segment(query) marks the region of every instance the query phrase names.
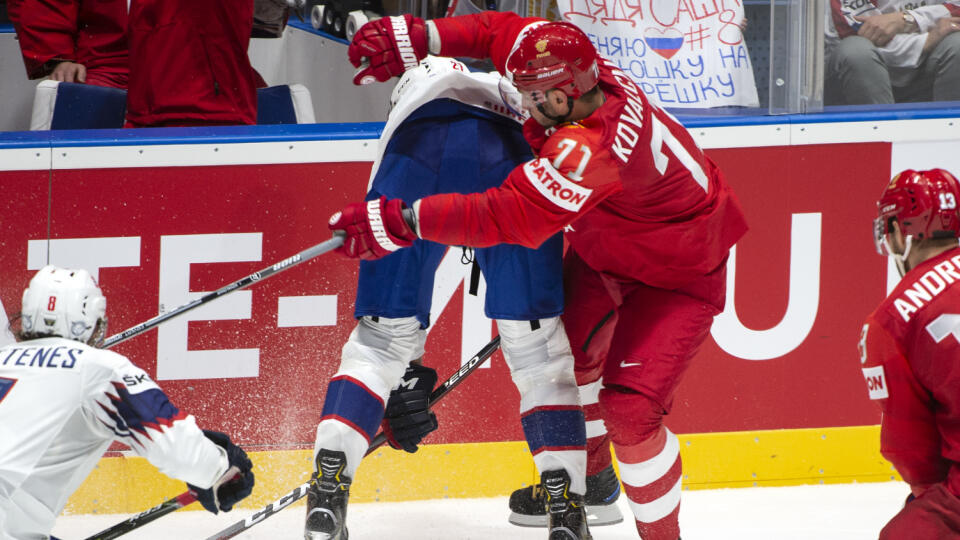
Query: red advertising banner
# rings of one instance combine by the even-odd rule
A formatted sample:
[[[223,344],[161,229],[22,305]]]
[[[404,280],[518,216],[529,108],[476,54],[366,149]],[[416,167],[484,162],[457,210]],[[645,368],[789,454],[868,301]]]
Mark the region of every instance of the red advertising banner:
[[[886,143],[847,144],[712,150],[707,153],[721,166],[742,203],[751,229],[736,246],[734,307],[740,323],[747,329],[771,334],[770,354],[783,353],[765,360],[745,360],[742,355],[752,347],[763,348],[761,337],[739,334],[736,348],[723,339],[728,350],[719,348],[717,324],[681,386],[670,424],[681,433],[866,425],[879,423],[879,409],[868,400],[855,348],[864,319],[886,295],[887,261],[875,253],[871,234],[877,199],[890,177],[890,145]],[[810,319],[787,321],[790,306],[805,301],[809,303],[814,296]],[[808,245],[807,254],[797,248],[802,242]],[[809,264],[815,256],[820,264]]]
[[[886,261],[874,254],[870,236],[874,204],[890,173],[890,145],[881,143],[709,150],[726,174],[746,210],[751,229],[732,256],[733,300],[683,382],[667,424],[680,433],[877,424],[879,415],[867,398],[855,350],[862,320],[886,293]],[[76,265],[99,267],[97,276],[107,298],[111,335],[328,239],[327,218],[345,203],[363,198],[370,162],[119,168],[0,172],[0,189],[9,195],[0,226],[1,302],[9,316],[18,311],[23,287],[50,252],[54,262],[69,259]],[[202,426],[225,430],[253,449],[312,446],[327,381],[336,370],[342,346],[351,329],[357,264],[329,253],[243,291],[236,292],[114,348],[155,376],[177,405],[197,416]],[[499,353],[438,406],[441,429],[430,439],[435,443],[521,440],[517,394]],[[463,324],[463,286],[446,303],[429,336],[425,361],[445,377],[473,352],[460,344],[487,341],[486,328]]]

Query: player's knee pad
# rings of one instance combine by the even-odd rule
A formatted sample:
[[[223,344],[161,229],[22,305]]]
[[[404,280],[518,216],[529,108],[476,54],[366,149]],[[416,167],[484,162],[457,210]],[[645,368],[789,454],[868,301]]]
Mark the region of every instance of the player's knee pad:
[[[357,377],[371,388],[370,389],[385,398],[402,377],[408,364],[413,360],[423,356],[423,347],[425,340],[425,332],[415,317],[391,318],[363,316],[342,348],[341,362],[338,374],[346,373]]]
[[[638,444],[654,436],[659,432],[666,411],[660,403],[646,395],[635,390],[619,386],[604,387],[599,394],[599,403],[603,420],[612,440],[617,444],[630,446]]]
[[[538,320],[539,328],[534,328],[530,321],[497,320],[501,341],[501,347],[511,372],[511,376],[521,395],[522,401],[533,400],[538,404],[551,403],[577,403],[577,391],[573,368],[573,357],[567,337],[559,317]]]

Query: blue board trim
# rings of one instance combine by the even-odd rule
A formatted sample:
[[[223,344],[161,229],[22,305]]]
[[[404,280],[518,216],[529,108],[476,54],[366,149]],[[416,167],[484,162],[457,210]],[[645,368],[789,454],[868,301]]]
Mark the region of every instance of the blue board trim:
[[[62,147],[204,144],[342,140],[379,139],[384,123],[348,123],[205,127],[120,129],[40,131],[24,132],[0,132],[0,148],[20,148],[57,146]]]
[[[765,114],[766,110],[755,108],[725,108],[716,111],[709,109],[667,109],[673,114],[688,128],[772,125],[781,124],[805,124],[915,120],[943,118],[960,118],[960,102],[938,102],[933,103],[888,105],[883,107],[871,106],[843,106],[825,107],[824,112],[817,113],[773,115]]]
[[[297,124],[246,126],[124,129],[39,131],[27,132],[0,132],[0,149],[66,147],[240,143],[306,141],[362,140],[378,139],[385,125],[380,122],[361,123]],[[671,110],[687,128],[833,123],[960,118],[960,103],[934,103],[890,106],[880,109],[860,107],[845,107],[827,108],[827,112],[810,114],[774,115],[759,114],[759,109],[750,109],[751,115],[746,110],[707,111]]]

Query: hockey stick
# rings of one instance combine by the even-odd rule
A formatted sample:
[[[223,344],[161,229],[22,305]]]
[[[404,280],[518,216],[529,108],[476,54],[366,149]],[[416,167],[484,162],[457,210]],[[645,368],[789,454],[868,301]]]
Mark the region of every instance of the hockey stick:
[[[343,235],[335,234],[332,238],[221,288],[208,293],[197,299],[174,310],[157,316],[106,339],[100,347],[106,349],[151,329],[164,322],[231,292],[242,289],[254,283],[268,278],[292,267],[335,249],[343,244]],[[188,490],[154,507],[129,518],[84,540],[109,540],[118,537],[192,503],[197,500],[195,494]]]
[[[109,348],[153,328],[166,321],[234,291],[242,289],[256,282],[264,280],[292,267],[340,247],[343,243],[343,234],[335,234],[332,238],[314,246],[221,288],[215,291],[209,292],[194,300],[171,311],[159,315],[104,340],[101,348]]]
[[[234,537],[271,516],[305,496],[310,488],[311,482],[307,481],[269,505],[245,519],[238,521],[219,532],[207,538],[206,540],[225,540]],[[471,358],[452,375],[432,392],[430,396],[429,405],[433,406],[495,352],[500,347],[500,337],[496,336],[475,355]],[[365,455],[368,455],[387,442],[386,435],[381,431],[372,440]]]
[[[86,540],[111,540],[129,532],[192,503],[196,501],[196,495],[191,491],[187,491],[156,506],[150,509],[131,517],[124,521],[110,527],[85,539]]]

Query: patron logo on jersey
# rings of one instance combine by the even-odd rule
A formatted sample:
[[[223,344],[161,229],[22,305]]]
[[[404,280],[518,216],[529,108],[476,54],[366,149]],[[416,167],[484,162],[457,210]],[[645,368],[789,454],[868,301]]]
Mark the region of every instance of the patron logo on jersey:
[[[870,399],[873,400],[885,399],[889,397],[883,366],[876,366],[862,369],[868,389]]]
[[[559,207],[572,212],[578,212],[591,194],[592,190],[575,184],[560,174],[545,157],[524,163],[523,169],[526,176],[537,190],[547,199]]]

